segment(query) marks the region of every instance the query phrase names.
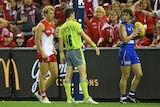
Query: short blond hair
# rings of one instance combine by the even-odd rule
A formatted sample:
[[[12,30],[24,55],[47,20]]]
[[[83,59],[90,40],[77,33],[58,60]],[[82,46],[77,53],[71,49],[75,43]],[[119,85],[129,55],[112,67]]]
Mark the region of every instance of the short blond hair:
[[[48,14],[48,10],[56,11],[55,10],[53,6],[48,6],[50,5],[46,6],[45,6],[42,11],[42,15],[43,13],[44,17],[47,12]]]
[[[104,16],[105,14],[105,9],[101,6],[97,6],[99,7],[95,8],[94,12],[94,16],[95,16],[95,12],[99,10],[103,13]]]

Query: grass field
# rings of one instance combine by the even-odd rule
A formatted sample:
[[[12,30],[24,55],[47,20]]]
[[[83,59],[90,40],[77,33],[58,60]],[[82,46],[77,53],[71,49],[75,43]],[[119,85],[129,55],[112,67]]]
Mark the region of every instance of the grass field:
[[[160,103],[140,103],[134,104],[136,103],[121,104],[118,102],[101,102],[97,105],[89,104],[85,104],[81,103],[77,104],[69,104],[63,101],[55,101],[50,104],[44,104],[40,103],[37,101],[1,101],[0,103],[0,107],[160,107]]]

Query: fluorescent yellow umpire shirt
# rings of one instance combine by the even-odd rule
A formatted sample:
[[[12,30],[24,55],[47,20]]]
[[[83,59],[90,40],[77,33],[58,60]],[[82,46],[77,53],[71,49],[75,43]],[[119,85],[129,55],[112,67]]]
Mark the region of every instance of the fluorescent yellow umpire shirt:
[[[66,50],[71,50],[78,49],[82,48],[82,40],[80,35],[78,34],[82,31],[83,31],[82,27],[81,27],[80,23],[70,20],[72,21],[67,21],[60,27],[60,31],[59,36],[63,39],[65,46]]]

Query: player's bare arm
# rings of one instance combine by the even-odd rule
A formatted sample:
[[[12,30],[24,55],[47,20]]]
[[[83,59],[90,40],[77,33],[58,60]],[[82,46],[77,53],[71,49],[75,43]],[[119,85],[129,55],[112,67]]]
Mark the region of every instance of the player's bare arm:
[[[120,39],[124,42],[122,43],[127,43],[132,39],[137,36],[138,36],[139,30],[140,29],[135,29],[131,35],[127,36],[127,34],[125,26],[122,24],[121,24],[118,29],[119,31]]]
[[[84,31],[80,32],[80,34],[85,40],[86,41],[90,44],[91,44],[91,46],[95,48],[96,54],[97,55],[99,56],[100,54],[100,50],[99,49],[94,42],[90,39],[88,35],[84,33]]]
[[[42,33],[44,30],[44,25],[41,23],[40,22],[37,26],[35,34],[35,42],[37,46],[38,51],[41,53],[43,59],[49,58],[47,57],[49,56],[45,54],[42,48],[41,44],[40,40],[41,42]]]

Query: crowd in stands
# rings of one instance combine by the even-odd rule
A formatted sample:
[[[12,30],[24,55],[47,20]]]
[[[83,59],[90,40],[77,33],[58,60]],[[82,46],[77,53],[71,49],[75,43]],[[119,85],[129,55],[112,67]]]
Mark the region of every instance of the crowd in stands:
[[[57,28],[58,29],[66,20],[66,19],[63,13],[64,9],[71,6],[71,0],[0,0],[0,47],[8,47],[12,48],[17,47],[35,47],[35,32],[36,26],[43,18],[42,12],[43,8],[47,5],[52,5],[55,9],[55,14],[53,19]],[[120,42],[117,30],[120,23],[121,23],[120,15],[122,8],[132,8],[135,4],[137,0],[84,0],[85,5],[84,14],[84,23],[85,25],[84,30],[97,46],[102,47],[119,47]],[[160,46],[160,22],[158,18],[152,18],[144,15],[138,10],[143,9],[149,11],[157,10],[160,9],[160,0],[143,0],[142,4],[138,4],[133,8],[134,16],[133,20],[133,24],[137,21],[142,23],[146,29],[146,34],[144,38],[135,39],[135,47],[156,47]],[[55,32],[56,42],[58,42],[58,34],[59,33]],[[84,41],[84,45],[87,47],[91,47],[91,46]]]

